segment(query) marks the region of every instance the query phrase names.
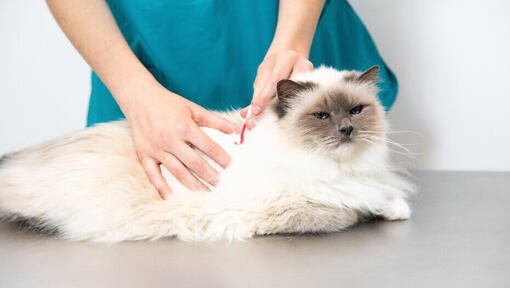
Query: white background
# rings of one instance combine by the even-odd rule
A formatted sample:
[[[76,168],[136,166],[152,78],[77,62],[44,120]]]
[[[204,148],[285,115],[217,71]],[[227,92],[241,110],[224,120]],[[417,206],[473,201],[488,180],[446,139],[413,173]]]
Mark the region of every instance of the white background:
[[[394,130],[411,130],[420,134],[398,133],[394,138],[407,146],[414,153],[414,160],[403,162],[408,166],[421,169],[462,170],[510,170],[510,128],[510,12],[510,2],[503,0],[350,0],[367,25],[387,62],[398,76],[401,87],[399,98],[389,116]],[[22,148],[84,126],[90,83],[89,68],[69,43],[54,21],[43,1],[27,1],[5,0],[0,5],[0,154]]]

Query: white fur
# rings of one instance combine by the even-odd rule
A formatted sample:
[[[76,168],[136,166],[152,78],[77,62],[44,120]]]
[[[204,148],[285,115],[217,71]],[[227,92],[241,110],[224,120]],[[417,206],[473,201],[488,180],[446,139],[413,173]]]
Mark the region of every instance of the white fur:
[[[411,188],[404,180],[390,170],[387,160],[387,150],[384,144],[368,145],[363,153],[352,159],[346,158],[341,163],[336,158],[306,151],[288,142],[278,128],[276,115],[268,112],[253,131],[247,132],[244,145],[235,145],[238,135],[225,135],[215,130],[203,129],[232,156],[230,167],[222,171],[219,184],[210,192],[194,192],[187,189],[163,168],[164,176],[175,192],[167,201],[163,201],[147,179],[137,159],[127,123],[122,121],[103,124],[68,135],[42,145],[10,155],[0,168],[0,215],[42,219],[48,224],[58,228],[62,236],[69,239],[108,242],[143,239],[155,239],[172,236],[185,240],[196,241],[226,239],[242,239],[258,235],[278,233],[328,232],[341,230],[353,224],[363,215],[380,215],[392,220],[409,218],[410,210],[405,200],[405,192]],[[338,79],[342,72],[320,68],[311,73],[298,76],[298,80],[313,80],[326,86]],[[240,124],[241,119],[236,112],[221,115]]]

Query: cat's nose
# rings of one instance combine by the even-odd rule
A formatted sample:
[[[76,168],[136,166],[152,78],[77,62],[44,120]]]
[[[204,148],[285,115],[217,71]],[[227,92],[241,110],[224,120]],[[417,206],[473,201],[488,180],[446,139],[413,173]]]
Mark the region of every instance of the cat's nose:
[[[353,126],[349,125],[350,126],[344,126],[339,129],[339,132],[343,135],[347,137],[351,137],[350,136],[353,130]]]

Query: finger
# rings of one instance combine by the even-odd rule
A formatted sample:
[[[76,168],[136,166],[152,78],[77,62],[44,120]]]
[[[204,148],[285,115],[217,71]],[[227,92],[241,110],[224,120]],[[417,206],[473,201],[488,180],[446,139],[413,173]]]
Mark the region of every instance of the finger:
[[[230,158],[223,148],[222,148],[201,130],[197,126],[189,135],[187,141],[201,151],[211,159],[220,165],[221,167],[226,168],[230,162]]]
[[[239,113],[241,114],[239,115],[243,118],[246,118],[247,114],[248,114],[249,106],[248,107],[242,108]]]
[[[240,127],[228,120],[212,112],[206,110],[202,108],[198,108],[194,113],[193,117],[195,122],[199,126],[203,127],[207,127],[219,130],[224,133],[229,134],[240,131]]]
[[[259,99],[264,90],[264,88],[270,77],[275,65],[275,61],[271,58],[267,60],[265,59],[257,71],[257,75],[256,79],[254,83],[254,91],[251,104],[252,108],[252,117],[258,116],[262,112],[264,107],[257,105]]]
[[[257,70],[257,74],[253,85],[254,90],[254,94],[261,91],[260,90],[264,87],[263,86],[267,81],[271,74],[271,71],[274,65],[274,60],[270,59],[265,59],[263,63],[259,66]]]
[[[182,144],[175,153],[179,155],[179,158],[185,166],[195,173],[198,177],[204,180],[208,183],[214,186],[217,184],[219,177],[218,173],[211,165],[194,150],[187,145],[186,144]]]
[[[252,100],[251,104],[252,108],[252,116],[257,116],[262,112],[262,108],[258,105],[261,94],[264,90],[264,88],[270,77],[272,72],[271,72],[274,67],[274,62],[272,62],[267,65],[265,65],[258,70],[256,79],[254,83],[254,91]]]
[[[265,108],[271,99],[275,96],[276,92],[276,86],[277,82],[283,79],[287,79],[290,75],[292,71],[292,67],[296,56],[292,54],[283,56],[279,59],[274,67],[270,77],[267,80],[260,94],[256,95],[256,98],[253,99],[253,113],[255,116],[260,114]],[[257,105],[258,109],[254,109]]]
[[[250,108],[254,108],[250,106],[252,105],[250,105],[246,107],[241,109],[240,113],[239,111],[241,117],[247,120],[246,117],[250,116],[249,115],[248,116]],[[254,111],[250,112],[253,113],[253,112]]]
[[[199,190],[208,191],[209,189],[194,176],[190,172],[182,163],[182,162],[173,155],[169,153],[165,153],[161,158],[163,164],[174,177],[186,187],[191,190],[197,191]]]
[[[249,130],[253,129],[256,125],[256,123],[255,119],[252,118],[252,119],[247,120],[245,123],[247,129]]]
[[[144,158],[141,162],[144,169],[147,175],[149,180],[156,189],[160,195],[163,199],[167,199],[167,198],[172,192],[171,190],[161,173],[161,170],[157,161],[151,158]]]

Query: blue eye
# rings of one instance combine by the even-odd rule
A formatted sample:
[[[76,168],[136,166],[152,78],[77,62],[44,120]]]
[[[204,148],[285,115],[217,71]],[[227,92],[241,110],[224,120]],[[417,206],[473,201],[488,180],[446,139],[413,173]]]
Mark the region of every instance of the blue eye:
[[[314,115],[313,116],[318,119],[320,120],[324,120],[329,118],[330,114],[326,112],[316,112],[312,114]]]
[[[363,106],[361,105],[357,105],[359,106],[356,106],[349,111],[350,114],[352,115],[356,115],[361,113],[363,109]]]

